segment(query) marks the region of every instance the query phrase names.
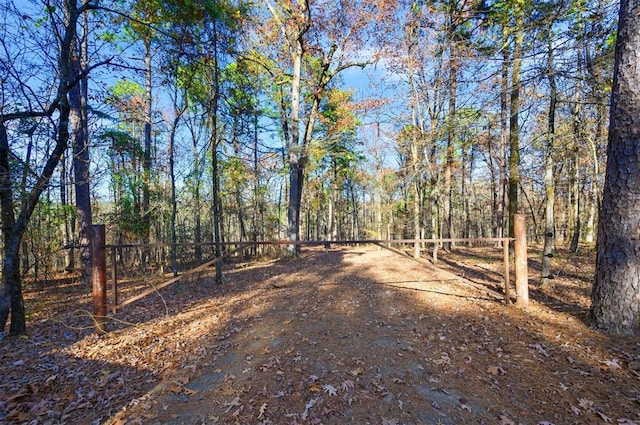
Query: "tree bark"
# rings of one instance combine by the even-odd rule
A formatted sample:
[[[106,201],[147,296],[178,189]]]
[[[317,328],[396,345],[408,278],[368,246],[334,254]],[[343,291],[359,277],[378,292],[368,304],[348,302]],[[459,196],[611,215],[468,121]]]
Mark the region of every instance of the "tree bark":
[[[442,234],[443,238],[454,238],[453,219],[453,190],[454,186],[453,179],[454,157],[456,129],[457,74],[458,62],[457,58],[458,52],[454,34],[449,34],[450,51],[449,70],[449,91],[448,108],[446,160],[444,177],[443,228]],[[443,245],[445,249],[449,249],[453,248],[454,244],[446,241]],[[454,25],[450,31],[455,31]],[[452,21],[456,18],[451,17]]]
[[[65,250],[65,271],[69,273],[73,272],[75,265],[75,250],[73,244],[73,229],[75,229],[75,223],[76,223],[74,214],[69,214],[66,209],[69,204],[70,197],[68,191],[69,172],[67,165],[67,156],[64,154],[60,161],[60,203],[63,208],[65,208],[64,231],[64,245],[69,248]]]
[[[508,104],[507,100],[508,94],[509,66],[509,50],[503,49],[503,59],[501,65],[500,94],[500,132],[499,165],[500,173],[499,177],[500,197],[499,208],[497,212],[498,218],[498,223],[496,237],[502,238],[505,233],[507,216],[505,213],[507,210],[507,187],[508,177],[507,173],[508,169],[507,165],[508,163],[507,147],[508,143],[508,130],[507,126]],[[502,44],[505,45],[507,41],[506,29],[503,26],[502,33]]]
[[[190,127],[192,142],[193,172],[194,176],[193,183],[193,205],[192,212],[194,223],[194,242],[197,244],[202,243],[201,209],[201,201],[200,186],[201,182],[200,173],[200,154],[198,148],[198,138],[192,125]],[[202,259],[202,245],[196,245],[194,251],[195,258],[198,263],[200,263]]]
[[[631,334],[640,332],[640,256],[640,197],[637,192],[640,187],[640,89],[640,75],[637,71],[639,65],[640,39],[640,2],[636,0],[622,0],[620,6],[618,32],[615,57],[614,80],[611,103],[609,139],[603,201],[601,210],[597,246],[596,271],[589,320],[592,327],[605,332],[617,334]]]
[[[519,135],[520,131],[519,122],[521,81],[521,69],[523,52],[524,30],[524,0],[519,0],[515,2],[515,33],[511,84],[510,103],[509,136],[509,178],[508,182],[509,206],[509,236],[514,238],[514,216],[519,212],[518,203],[518,193],[520,181],[519,174],[520,161],[519,142]]]
[[[545,220],[544,243],[542,256],[541,277],[541,284],[546,285],[552,277],[551,270],[551,262],[555,241],[555,218],[554,216],[555,196],[554,162],[553,158],[555,139],[555,119],[557,99],[557,89],[555,77],[554,56],[552,44],[552,38],[549,34],[548,47],[548,62],[547,71],[550,88],[549,97],[550,99],[548,117],[547,142],[545,157],[545,175],[544,179],[546,196],[545,207]]]
[[[178,275],[177,264],[177,245],[176,223],[177,209],[176,189],[175,168],[175,137],[179,121],[183,111],[179,109],[177,104],[178,100],[178,91],[176,87],[174,91],[174,97],[173,101],[174,105],[174,118],[171,126],[168,143],[169,168],[169,172],[171,191],[171,206],[170,229],[170,233],[171,247],[170,252],[171,270],[174,277]]]
[[[150,243],[150,237],[151,218],[150,209],[151,176],[152,160],[152,155],[151,151],[152,143],[152,89],[151,48],[151,41],[150,36],[146,36],[144,41],[145,49],[145,55],[144,59],[145,69],[145,100],[144,123],[144,148],[142,166],[143,170],[142,207],[142,218],[144,230],[143,243]],[[149,253],[145,252],[143,255],[143,263],[147,265]]]
[[[20,265],[19,245],[12,249],[12,238],[15,225],[13,194],[10,172],[8,137],[4,122],[0,122],[0,201],[2,221],[3,246],[4,250],[3,279],[2,291],[0,295],[0,340],[4,332],[5,325],[10,311],[15,313],[17,320],[23,322],[22,327],[27,328],[24,324],[24,314],[20,317],[20,310],[24,313],[24,306],[16,298],[16,294],[21,290],[19,273]],[[13,317],[12,313],[12,329],[13,327]]]
[[[212,24],[213,39],[212,46],[212,63],[211,63],[213,75],[211,101],[209,112],[209,120],[211,136],[212,172],[212,195],[213,230],[215,247],[215,256],[219,258],[222,254],[221,233],[222,214],[220,200],[220,189],[218,159],[218,150],[219,146],[218,131],[218,115],[220,92],[218,53],[218,29],[215,19]],[[215,283],[222,284],[222,260],[216,262]]]
[[[290,140],[287,143],[287,147],[289,170],[289,197],[287,209],[287,240],[292,241],[296,241],[300,240],[300,213],[304,171],[303,147],[299,139],[301,75],[302,57],[304,52],[302,40],[303,31],[296,40],[291,52],[293,61],[293,76],[291,84],[291,100],[290,123],[288,127]],[[288,251],[290,255],[296,255],[300,250],[300,245],[288,245]]]
[[[579,46],[577,54],[577,79],[574,97],[574,103],[571,113],[573,118],[572,120],[574,144],[569,158],[570,164],[569,168],[570,198],[570,225],[571,241],[570,248],[571,252],[577,252],[580,238],[581,228],[580,210],[581,210],[579,189],[580,161],[580,144],[584,137],[582,114],[581,95],[581,82],[584,77],[583,72],[582,41],[579,40]]]
[[[92,269],[92,252],[93,230],[90,185],[90,158],[88,140],[88,128],[86,104],[87,84],[87,79],[83,77],[69,92],[70,119],[71,131],[71,140],[73,148],[73,164],[76,205],[76,222],[78,234],[78,240],[80,247],[80,259],[82,266],[82,282],[87,285],[91,285]],[[81,69],[81,47],[80,43],[74,43],[71,56],[71,66],[73,74],[80,75]]]

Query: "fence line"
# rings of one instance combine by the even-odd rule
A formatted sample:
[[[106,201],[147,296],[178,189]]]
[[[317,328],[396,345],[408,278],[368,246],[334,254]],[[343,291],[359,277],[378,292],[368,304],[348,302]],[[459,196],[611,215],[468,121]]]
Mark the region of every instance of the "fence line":
[[[145,248],[183,246],[212,246],[216,243],[180,243],[174,244],[166,243],[144,244],[105,244],[104,236],[95,238],[93,245],[94,255],[103,257],[106,249],[111,249],[111,274],[113,297],[112,312],[116,313],[117,309],[121,308],[182,279],[182,278],[201,271],[214,264],[217,266],[221,260],[250,247],[258,245],[267,245],[324,246],[328,248],[332,245],[353,245],[366,244],[377,245],[393,252],[407,254],[402,251],[385,246],[393,244],[438,243],[449,242],[455,243],[474,242],[499,242],[503,244],[503,256],[504,266],[503,273],[505,288],[505,302],[510,305],[509,246],[510,242],[514,241],[514,260],[516,299],[516,306],[527,308],[528,302],[528,280],[527,261],[526,228],[523,215],[516,215],[514,230],[516,238],[459,238],[378,240],[370,239],[358,240],[286,241],[288,240],[223,242],[222,246],[239,246],[237,248],[181,274],[120,303],[118,301],[116,249],[125,248]],[[103,320],[106,312],[107,299],[106,294],[106,260],[94,265],[94,287],[100,290],[94,290],[94,316]],[[104,332],[103,326],[99,326],[97,330]],[[419,261],[408,255],[404,255],[409,259]]]

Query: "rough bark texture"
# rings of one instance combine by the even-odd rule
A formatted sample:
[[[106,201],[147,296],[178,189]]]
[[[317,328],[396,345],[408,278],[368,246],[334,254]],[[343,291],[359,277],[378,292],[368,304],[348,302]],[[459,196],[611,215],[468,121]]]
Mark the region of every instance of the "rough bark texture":
[[[150,214],[151,180],[152,156],[151,150],[152,144],[152,96],[151,45],[151,39],[147,37],[144,41],[145,45],[145,100],[144,123],[144,145],[143,168],[143,190],[142,213],[144,228],[144,243],[150,243],[151,214]],[[149,252],[144,255],[145,264],[147,263]]]
[[[299,141],[299,132],[300,90],[302,56],[304,52],[302,44],[302,35],[305,33],[301,31],[300,35],[296,41],[295,47],[292,49],[293,69],[293,77],[291,85],[291,102],[290,123],[289,127],[290,135],[290,139],[287,143],[289,170],[289,198],[287,210],[287,240],[292,241],[300,240],[300,214],[304,169],[304,162],[301,154],[302,147]],[[289,245],[288,250],[291,255],[295,255],[299,250],[299,245]]]
[[[86,86],[87,82],[86,77],[69,91],[71,137],[73,148],[73,168],[74,172],[78,238],[82,268],[82,281],[87,285],[91,284],[92,266],[92,251],[93,229],[90,186],[90,160],[88,140],[86,109]],[[81,70],[78,44],[74,42],[75,46],[71,56],[72,74],[79,74]]]
[[[5,260],[10,253],[9,248],[11,245],[11,238],[15,224],[15,219],[12,187],[10,177],[9,154],[8,137],[4,123],[0,122],[0,201],[2,216],[2,229],[4,253]],[[19,255],[16,255],[14,261],[16,264],[7,269],[6,259],[4,266],[4,279],[2,289],[0,296],[0,318],[2,325],[0,329],[0,335],[4,330],[4,324],[8,318],[9,311],[11,311],[12,297],[15,286],[15,282],[19,282]]]
[[[640,2],[636,0],[623,0],[620,5],[619,27],[615,58],[614,82],[612,96],[607,166],[597,245],[596,273],[592,294],[592,304],[589,317],[592,326],[605,332],[624,334],[637,333],[640,329],[640,100],[640,75],[637,70],[640,63]]]
[[[553,159],[555,136],[555,117],[557,101],[557,88],[555,78],[554,56],[551,40],[549,36],[548,69],[548,78],[550,86],[550,91],[549,95],[550,99],[548,118],[547,150],[545,156],[545,178],[544,176],[546,198],[545,207],[545,226],[544,245],[541,264],[541,283],[546,286],[552,278],[551,269],[551,260],[555,243],[555,219],[554,215],[555,197],[554,158]]]
[[[211,138],[212,170],[212,179],[213,203],[212,207],[213,219],[213,228],[215,247],[215,257],[220,258],[222,254],[221,235],[222,211],[220,201],[220,174],[218,159],[218,150],[219,146],[218,131],[218,114],[220,94],[220,90],[218,54],[218,28],[214,19],[211,30],[213,36],[212,49],[212,61],[211,65],[213,74],[213,78],[210,96],[211,100],[209,114]],[[222,260],[220,259],[216,264],[216,270],[215,281],[218,285],[222,283]]]
[[[444,200],[443,209],[442,236],[445,238],[451,238],[455,237],[453,226],[453,213],[454,207],[453,202],[454,188],[453,175],[455,146],[456,126],[456,108],[458,68],[458,62],[457,58],[458,52],[455,39],[455,25],[452,24],[451,32],[448,36],[450,45],[449,80],[449,87],[447,135],[446,162],[444,176]],[[444,242],[443,247],[449,250],[453,248],[452,242]]]
[[[519,123],[521,79],[521,71],[523,51],[524,29],[524,1],[518,0],[515,5],[516,11],[515,32],[510,101],[509,140],[509,175],[508,188],[509,204],[508,208],[509,216],[509,236],[513,237],[514,233],[513,229],[514,217],[518,212],[519,167],[520,165],[519,142],[519,134],[520,130]]]
[[[509,54],[508,50],[504,48],[503,55],[503,59],[501,65],[500,94],[500,149],[499,153],[500,167],[499,185],[500,187],[500,200],[497,212],[498,219],[496,237],[503,237],[505,230],[505,214],[507,202],[507,166],[508,162],[507,153],[508,152],[507,145],[508,134],[507,129],[507,115],[508,105],[507,98],[508,88]],[[506,31],[503,27],[502,34],[502,42],[504,46],[507,42]]]

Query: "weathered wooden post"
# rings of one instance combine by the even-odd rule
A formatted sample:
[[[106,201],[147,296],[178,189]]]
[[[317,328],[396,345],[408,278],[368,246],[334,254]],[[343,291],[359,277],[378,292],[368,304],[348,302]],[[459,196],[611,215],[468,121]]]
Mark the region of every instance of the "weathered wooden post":
[[[96,332],[102,333],[106,332],[107,300],[106,284],[107,280],[106,265],[105,240],[105,225],[93,225],[93,234],[94,232],[92,257],[93,261],[92,271],[93,285],[93,316]]]
[[[514,255],[515,271],[514,269],[516,292],[516,306],[524,308],[528,306],[529,299],[528,290],[528,275],[527,254],[526,231],[526,227],[525,216],[521,214],[516,214],[514,217],[514,235],[515,239],[514,248]]]
[[[117,313],[118,299],[117,276],[117,251],[115,247],[111,247],[111,268],[112,290],[112,313]]]
[[[510,269],[509,254],[509,247],[510,241],[507,239],[503,241],[503,254],[504,270],[505,292],[505,301],[508,306],[511,302],[510,279],[510,272],[509,267]]]

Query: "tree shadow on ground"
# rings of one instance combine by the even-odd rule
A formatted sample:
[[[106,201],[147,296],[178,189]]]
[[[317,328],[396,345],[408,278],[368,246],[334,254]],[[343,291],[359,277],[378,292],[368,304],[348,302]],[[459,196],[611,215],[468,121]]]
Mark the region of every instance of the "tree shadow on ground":
[[[557,311],[569,314],[581,321],[585,320],[588,309],[581,301],[590,297],[590,282],[586,280],[584,275],[571,270],[567,267],[560,269],[558,264],[554,265],[557,270],[554,278],[548,286],[544,287],[540,286],[539,275],[541,268],[541,262],[538,251],[532,251],[528,258],[529,282],[529,294],[530,298]],[[504,287],[502,271],[503,258],[502,249],[494,248],[483,249],[480,253],[469,248],[459,247],[454,252],[442,254],[439,260],[450,270],[463,278],[478,284],[485,285],[499,293],[504,293]],[[588,259],[569,256],[564,259],[587,261]],[[513,286],[513,270],[511,270],[511,280]],[[563,250],[561,255],[568,255]],[[557,263],[560,256],[556,256]],[[514,290],[512,285],[512,294]]]
[[[94,412],[71,419],[66,423],[88,423],[107,414],[113,423],[273,423],[283,424],[306,423],[342,424],[347,423],[522,423],[596,423],[600,413],[614,419],[634,416],[632,359],[637,355],[638,339],[608,338],[595,333],[571,318],[534,307],[524,312],[484,296],[478,289],[458,284],[447,276],[375,248],[305,250],[298,259],[235,267],[226,271],[224,285],[192,280],[161,290],[159,295],[134,306],[147,309],[135,316],[135,307],[121,313],[142,319],[102,336],[89,335],[65,347],[47,346],[33,358],[55,351],[60,368],[77,372],[72,360],[103,369],[119,363],[127,374],[130,400],[119,399],[106,408],[98,404]],[[31,341],[29,348],[39,350],[42,341]],[[102,395],[106,388],[95,386],[93,391]],[[73,387],[60,382],[59,392]],[[53,397],[48,388],[42,399]],[[36,378],[46,382],[45,372]]]
[[[477,297],[479,291],[457,285],[445,276],[440,280],[432,270],[427,280],[423,267],[386,253],[371,251],[351,255],[347,249],[309,255],[288,264],[289,269],[249,286],[236,301],[226,300],[232,328],[222,341],[211,337],[209,345],[215,353],[210,364],[189,377],[188,393],[172,394],[161,385],[150,396],[169,408],[154,419],[163,423],[191,423],[214,417],[218,423],[251,423],[256,421],[292,424],[305,421],[329,424],[356,423],[495,423],[500,421],[573,423],[577,417],[573,407],[583,399],[593,402],[593,411],[580,411],[579,422],[595,422],[598,408],[609,414],[627,415],[633,404],[606,396],[608,391],[621,391],[612,387],[603,388],[595,383],[613,379],[622,382],[617,370],[601,368],[606,358],[600,348],[615,341],[589,333],[580,323],[521,311],[498,302]],[[594,356],[585,352],[585,346],[593,347]],[[234,271],[229,278],[243,280]],[[575,335],[588,333],[589,339]],[[563,387],[575,389],[568,393]]]

